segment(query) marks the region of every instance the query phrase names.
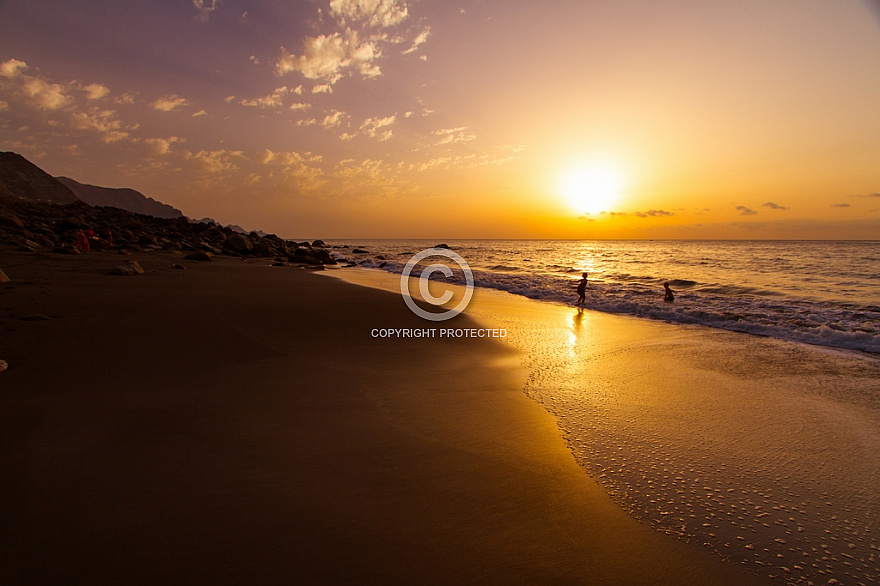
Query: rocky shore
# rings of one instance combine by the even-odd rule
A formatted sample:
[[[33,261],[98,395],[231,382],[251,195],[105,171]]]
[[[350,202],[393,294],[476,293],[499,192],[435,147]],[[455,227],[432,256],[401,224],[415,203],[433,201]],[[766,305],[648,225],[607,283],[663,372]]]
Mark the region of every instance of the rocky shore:
[[[213,222],[192,222],[185,217],[170,219],[150,216],[110,207],[93,207],[83,202],[64,204],[43,203],[0,197],[0,251],[47,252],[66,254],[80,254],[85,251],[79,240],[85,235],[89,250],[113,250],[121,252],[166,251],[178,251],[194,260],[210,260],[215,255],[225,255],[274,259],[278,263],[297,264],[319,269],[337,263],[322,241],[295,241],[283,239],[273,234],[241,233]]]

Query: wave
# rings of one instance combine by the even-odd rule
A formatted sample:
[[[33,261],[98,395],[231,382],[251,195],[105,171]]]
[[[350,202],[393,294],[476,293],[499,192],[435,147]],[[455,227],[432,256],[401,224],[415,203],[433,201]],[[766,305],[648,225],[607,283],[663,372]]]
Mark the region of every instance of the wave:
[[[850,302],[818,301],[786,294],[756,286],[701,282],[685,278],[665,280],[657,276],[617,273],[591,278],[586,294],[585,308],[608,313],[629,315],[674,323],[700,325],[806,343],[880,354],[880,306]],[[496,264],[487,269],[472,270],[477,287],[499,290],[544,302],[571,304],[576,300],[576,277],[584,269],[558,264],[545,265],[546,272],[527,271],[509,264]],[[354,259],[358,266],[379,269],[400,274],[407,259],[395,252],[380,253],[371,251],[369,255],[360,253]],[[668,282],[676,292],[675,303],[663,302],[662,282]],[[463,276],[458,271],[448,282],[464,284]]]

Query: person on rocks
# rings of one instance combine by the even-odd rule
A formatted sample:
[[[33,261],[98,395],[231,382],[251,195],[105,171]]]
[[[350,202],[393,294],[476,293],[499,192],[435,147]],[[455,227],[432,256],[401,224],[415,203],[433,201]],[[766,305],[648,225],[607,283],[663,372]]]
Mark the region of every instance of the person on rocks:
[[[90,249],[90,245],[88,239],[84,231],[80,229],[77,235],[77,247],[83,252],[88,252]]]

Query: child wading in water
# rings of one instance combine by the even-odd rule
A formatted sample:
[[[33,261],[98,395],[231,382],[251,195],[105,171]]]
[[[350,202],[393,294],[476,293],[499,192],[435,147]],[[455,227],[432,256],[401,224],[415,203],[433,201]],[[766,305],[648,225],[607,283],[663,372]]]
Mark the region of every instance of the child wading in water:
[[[585,291],[587,283],[588,272],[582,273],[582,279],[578,283],[577,288],[577,292],[579,296],[578,301],[575,303],[578,305],[585,303]]]
[[[675,296],[674,297],[674,292],[670,289],[669,284],[668,282],[663,284],[664,286],[665,292],[664,301],[667,302],[674,302]]]

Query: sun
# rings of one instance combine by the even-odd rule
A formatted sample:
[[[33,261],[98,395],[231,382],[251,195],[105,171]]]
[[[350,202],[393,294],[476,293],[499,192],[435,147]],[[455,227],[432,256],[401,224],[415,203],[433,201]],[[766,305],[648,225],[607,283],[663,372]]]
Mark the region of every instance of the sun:
[[[601,165],[597,164],[572,168],[561,176],[559,186],[560,195],[579,213],[596,213],[608,210],[618,201],[623,184],[619,171],[610,165]]]

